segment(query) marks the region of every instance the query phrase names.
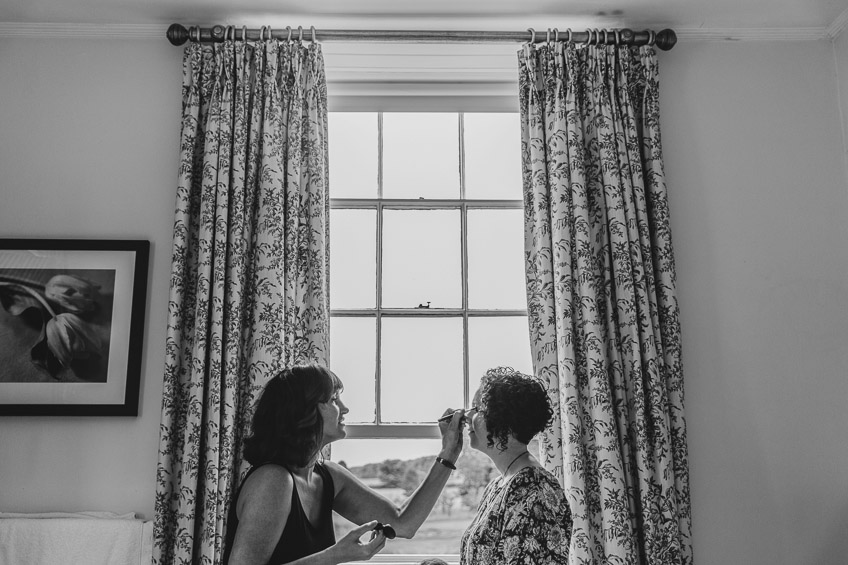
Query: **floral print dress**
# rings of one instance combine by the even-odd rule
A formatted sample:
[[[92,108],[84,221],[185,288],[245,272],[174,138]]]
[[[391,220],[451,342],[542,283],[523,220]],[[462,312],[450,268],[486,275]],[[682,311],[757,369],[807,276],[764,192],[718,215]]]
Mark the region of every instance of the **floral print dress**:
[[[508,480],[504,481],[503,477],[496,478],[486,487],[476,515],[471,524],[462,537],[460,552],[460,565],[567,565],[572,521],[570,510],[562,487],[548,471],[537,467],[525,467]]]

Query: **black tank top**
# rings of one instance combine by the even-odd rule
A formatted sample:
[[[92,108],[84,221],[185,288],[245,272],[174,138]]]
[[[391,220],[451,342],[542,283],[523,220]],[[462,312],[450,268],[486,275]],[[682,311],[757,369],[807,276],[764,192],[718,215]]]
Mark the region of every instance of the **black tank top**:
[[[335,544],[335,538],[332,515],[332,505],[334,497],[334,484],[331,474],[322,463],[316,463],[314,469],[322,479],[323,490],[318,524],[314,525],[309,522],[304,510],[295,484],[293,488],[290,513],[286,525],[267,565],[276,565],[290,562],[303,557],[314,554]],[[223,563],[228,564],[239,521],[236,512],[237,502],[242,486],[254,471],[267,463],[263,463],[251,468],[243,480],[231,504],[228,515],[224,558]]]

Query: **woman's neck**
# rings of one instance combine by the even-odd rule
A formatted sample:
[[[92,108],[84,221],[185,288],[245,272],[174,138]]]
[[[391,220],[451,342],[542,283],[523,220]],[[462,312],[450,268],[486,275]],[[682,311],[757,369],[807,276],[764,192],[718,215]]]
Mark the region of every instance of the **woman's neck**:
[[[511,439],[503,451],[496,451],[489,455],[498,470],[504,478],[508,478],[515,474],[515,472],[525,466],[530,458],[529,452],[527,450],[527,445]]]
[[[312,476],[315,466],[320,459],[320,451],[314,454],[309,460],[306,465],[302,467],[296,466],[289,466],[289,470],[295,475],[308,481]]]

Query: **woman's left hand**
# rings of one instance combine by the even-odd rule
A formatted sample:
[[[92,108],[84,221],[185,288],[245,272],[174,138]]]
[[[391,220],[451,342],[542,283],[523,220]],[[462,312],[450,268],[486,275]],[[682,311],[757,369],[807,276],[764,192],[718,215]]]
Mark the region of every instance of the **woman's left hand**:
[[[449,408],[444,412],[443,417],[453,414],[449,420],[439,421],[439,426],[442,437],[442,449],[440,453],[440,457],[455,463],[461,453],[463,446],[463,430],[465,410],[457,410]]]

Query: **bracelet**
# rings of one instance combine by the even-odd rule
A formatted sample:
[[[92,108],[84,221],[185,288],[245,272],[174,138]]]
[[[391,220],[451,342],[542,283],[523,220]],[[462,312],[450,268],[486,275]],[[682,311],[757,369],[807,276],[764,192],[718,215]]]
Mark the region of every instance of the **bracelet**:
[[[452,470],[456,470],[457,469],[454,463],[451,462],[441,457],[436,457],[436,462],[437,462]]]

